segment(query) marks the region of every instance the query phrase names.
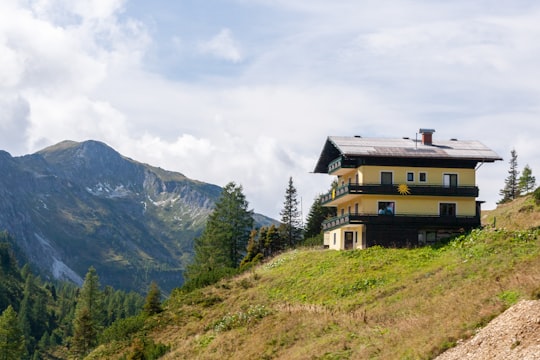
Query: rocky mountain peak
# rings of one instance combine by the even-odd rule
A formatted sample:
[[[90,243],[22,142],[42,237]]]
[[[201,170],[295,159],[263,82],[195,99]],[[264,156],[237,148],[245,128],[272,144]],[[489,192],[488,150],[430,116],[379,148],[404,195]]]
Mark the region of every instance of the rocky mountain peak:
[[[0,152],[0,169],[4,173],[0,180],[0,230],[7,230],[16,241],[15,248],[20,249],[22,257],[28,260],[46,276],[68,280],[78,283],[91,265],[97,269],[103,284],[129,290],[145,291],[149,282],[155,280],[165,292],[183,283],[182,273],[192,257],[194,240],[202,231],[208,216],[221,192],[221,187],[190,179],[177,172],[172,172],[129,159],[102,142],[90,140],[82,142],[64,141],[30,155],[11,157],[7,152]]]

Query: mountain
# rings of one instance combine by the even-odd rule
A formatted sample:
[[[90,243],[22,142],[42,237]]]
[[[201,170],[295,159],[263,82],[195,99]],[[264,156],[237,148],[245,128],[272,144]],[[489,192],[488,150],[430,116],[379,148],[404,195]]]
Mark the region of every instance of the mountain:
[[[0,230],[7,230],[16,240],[14,247],[18,254],[46,275],[80,284],[89,267],[94,266],[98,271],[102,284],[128,290],[145,291],[148,283],[154,279],[166,293],[183,283],[182,273],[192,256],[194,238],[200,234],[221,190],[218,186],[190,179],[180,173],[168,171],[129,159],[105,144],[97,141],[74,142],[65,141],[30,155],[15,157],[4,151],[0,151],[0,213]],[[271,221],[263,215],[260,220]]]
[[[474,335],[495,317],[514,305],[518,313],[524,313],[523,300],[540,299],[540,229],[537,224],[517,228],[494,227],[489,220],[485,227],[432,246],[407,249],[372,247],[365,250],[338,251],[315,249],[299,249],[285,252],[234,278],[227,278],[214,285],[188,292],[184,289],[174,290],[165,306],[165,311],[146,320],[139,330],[124,332],[111,342],[98,347],[87,359],[118,359],[134,357],[142,346],[160,345],[166,352],[161,359],[431,359]],[[526,328],[513,321],[518,317],[506,315],[494,324],[505,335],[496,348],[514,356],[495,357],[516,359],[535,358],[524,354],[538,354],[538,306],[530,307],[525,316]],[[540,205],[530,196],[490,213],[498,218],[508,217],[516,224],[540,214]],[[478,349],[481,344],[477,341],[471,345]],[[497,340],[490,339],[485,348]]]

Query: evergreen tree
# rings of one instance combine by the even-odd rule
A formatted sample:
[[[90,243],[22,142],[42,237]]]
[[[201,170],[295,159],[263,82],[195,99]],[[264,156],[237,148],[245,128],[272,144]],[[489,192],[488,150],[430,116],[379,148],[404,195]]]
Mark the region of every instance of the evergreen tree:
[[[97,335],[103,324],[104,318],[103,299],[103,295],[100,289],[99,278],[94,267],[90,267],[87,273],[78,298],[73,325],[74,332],[72,341],[73,345],[74,353],[78,355],[86,355],[97,343]]]
[[[309,213],[306,220],[306,227],[305,238],[311,238],[321,234],[322,230],[322,222],[328,218],[336,215],[336,207],[326,207],[322,206],[322,195],[316,197],[312,205]]]
[[[74,332],[72,340],[73,349],[73,353],[81,358],[82,358],[92,350],[97,344],[97,337],[98,333],[96,324],[92,317],[90,309],[87,307],[83,307],[78,310],[74,321]]]
[[[289,247],[293,247],[298,244],[299,244],[302,239],[302,221],[300,212],[298,208],[297,190],[294,186],[292,177],[290,177],[286,191],[285,196],[284,206],[280,213],[281,217],[281,223],[280,232],[286,243]]]
[[[266,231],[265,236],[263,248],[263,253],[265,257],[273,256],[284,249],[284,245],[282,239],[276,226],[272,224]]]
[[[0,360],[18,360],[23,357],[25,348],[25,339],[19,326],[17,319],[17,314],[11,305],[9,305],[0,316]]]
[[[510,168],[508,171],[508,176],[505,180],[505,184],[504,188],[500,190],[500,194],[503,198],[498,203],[504,203],[513,200],[519,196],[518,180],[518,176],[519,172],[517,169],[518,165],[517,160],[517,153],[514,148],[511,152],[511,158],[509,162]]]
[[[161,303],[161,292],[156,282],[152,281],[150,285],[148,293],[146,297],[144,306],[143,307],[144,312],[148,315],[152,315],[157,314],[163,311]]]
[[[532,175],[532,171],[528,164],[524,167],[524,168],[518,182],[518,187],[520,192],[524,194],[528,194],[529,192],[533,191],[536,185],[536,180],[534,176]]]
[[[230,182],[224,188],[207,222],[206,227],[201,236],[195,240],[195,254],[193,264],[189,266],[186,275],[190,281],[209,273],[225,273],[238,267],[245,253],[246,247],[253,224],[252,211],[248,210],[248,203],[242,191],[242,186]]]

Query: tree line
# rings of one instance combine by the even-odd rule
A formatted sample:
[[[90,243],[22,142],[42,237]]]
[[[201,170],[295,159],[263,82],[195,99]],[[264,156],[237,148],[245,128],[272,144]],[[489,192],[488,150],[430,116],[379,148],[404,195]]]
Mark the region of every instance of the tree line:
[[[194,260],[185,273],[186,282],[182,288],[187,291],[214,283],[224,277],[233,275],[260,262],[265,258],[273,256],[282,251],[302,245],[323,245],[321,221],[333,214],[336,210],[323,207],[319,195],[315,200],[307,217],[305,227],[299,207],[298,193],[291,176],[286,187],[280,223],[254,229],[253,216],[253,211],[249,209],[249,204],[244,195],[242,186],[231,182],[224,187],[212,213],[209,217],[205,229],[200,237],[195,240],[194,249]]]
[[[96,269],[90,267],[80,288],[72,283],[45,281],[34,275],[27,264],[19,268],[10,244],[15,242],[7,232],[0,232],[0,360],[41,359],[57,358],[55,354],[70,354],[70,358],[82,358],[99,344],[124,337],[130,332],[133,333],[142,327],[145,318],[161,311],[161,293],[155,282],[150,285],[146,298],[134,292],[127,292],[116,290],[109,286],[101,287]],[[164,352],[163,348],[157,347],[159,352]],[[146,342],[155,349],[155,344]]]
[[[535,190],[536,184],[535,176],[532,175],[532,170],[528,164],[522,169],[521,176],[518,167],[518,161],[517,163],[518,156],[516,150],[512,148],[509,163],[508,175],[505,180],[504,186],[499,193],[502,197],[497,204],[502,204],[513,200],[522,195],[528,194]]]

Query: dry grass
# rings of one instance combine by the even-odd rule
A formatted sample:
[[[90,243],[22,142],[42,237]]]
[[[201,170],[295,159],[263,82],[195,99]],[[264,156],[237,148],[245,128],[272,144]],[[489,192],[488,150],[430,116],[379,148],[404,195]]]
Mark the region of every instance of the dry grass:
[[[540,296],[540,244],[538,231],[505,231],[487,228],[438,248],[402,249],[371,248],[367,250],[345,252],[305,250],[286,253],[257,268],[238,277],[192,293],[177,292],[172,295],[166,312],[153,319],[149,335],[157,342],[171,345],[171,351],[162,359],[429,359],[454,344],[458,339],[472,335],[477,327],[482,326],[518,299]],[[515,224],[528,221],[516,219],[530,214],[518,211],[527,204],[525,200],[510,217]],[[216,331],[216,325],[232,318],[237,320],[224,331]],[[260,307],[269,310],[259,317],[252,315],[252,310]]]
[[[513,201],[508,203],[499,205],[496,209],[489,211],[483,211],[482,221],[483,225],[497,228],[516,229],[525,229],[540,226],[540,205],[537,204],[531,195],[520,197]]]

